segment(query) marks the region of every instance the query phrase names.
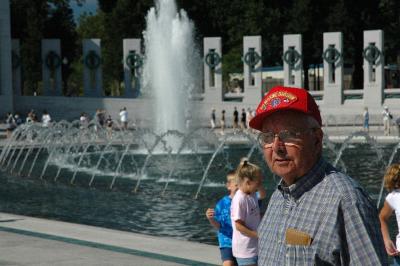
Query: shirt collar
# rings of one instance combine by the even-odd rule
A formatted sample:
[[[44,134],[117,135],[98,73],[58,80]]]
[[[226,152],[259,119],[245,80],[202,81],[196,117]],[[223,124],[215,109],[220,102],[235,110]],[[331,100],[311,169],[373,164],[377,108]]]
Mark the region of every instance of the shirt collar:
[[[322,180],[325,175],[325,170],[328,164],[325,160],[321,157],[313,167],[303,176],[297,179],[295,183],[289,186],[286,185],[282,178],[278,185],[278,189],[283,193],[287,193],[296,199],[299,199],[305,192],[309,190]]]

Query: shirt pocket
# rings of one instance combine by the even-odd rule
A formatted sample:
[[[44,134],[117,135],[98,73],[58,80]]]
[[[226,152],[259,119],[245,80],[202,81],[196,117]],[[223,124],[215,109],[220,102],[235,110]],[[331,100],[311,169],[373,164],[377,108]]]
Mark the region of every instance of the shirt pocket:
[[[294,245],[287,245],[286,248],[285,261],[285,265],[288,266],[304,266],[315,265],[315,251],[313,247],[312,246]]]

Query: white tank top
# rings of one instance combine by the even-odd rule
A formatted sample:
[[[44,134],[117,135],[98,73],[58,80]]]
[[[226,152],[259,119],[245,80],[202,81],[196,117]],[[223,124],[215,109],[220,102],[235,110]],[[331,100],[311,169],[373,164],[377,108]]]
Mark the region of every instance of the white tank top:
[[[397,231],[399,231],[400,227],[400,189],[396,189],[388,194],[386,198],[386,201],[395,212],[397,223],[398,226]],[[400,250],[400,233],[398,233],[398,235],[396,237],[396,244],[397,250]]]

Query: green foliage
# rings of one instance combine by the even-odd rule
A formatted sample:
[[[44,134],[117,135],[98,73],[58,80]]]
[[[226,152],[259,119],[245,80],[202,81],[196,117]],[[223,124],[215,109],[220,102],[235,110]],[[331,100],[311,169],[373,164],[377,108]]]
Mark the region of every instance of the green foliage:
[[[80,40],[87,38],[101,38],[101,39],[105,37],[105,26],[104,19],[105,21],[105,16],[103,12],[99,12],[95,15],[84,14],[79,18],[78,23],[77,32]]]
[[[110,13],[115,7],[118,1],[112,0],[98,0],[98,2],[100,10],[106,13]]]
[[[242,50],[239,48],[233,48],[225,54],[223,55],[222,60],[223,79],[224,87],[228,85],[229,81],[229,73],[239,73],[243,71],[242,54]]]
[[[83,59],[84,58],[80,57],[72,62],[71,63],[71,73],[69,76],[67,81],[68,85],[67,91],[65,93],[66,96],[83,96]]]

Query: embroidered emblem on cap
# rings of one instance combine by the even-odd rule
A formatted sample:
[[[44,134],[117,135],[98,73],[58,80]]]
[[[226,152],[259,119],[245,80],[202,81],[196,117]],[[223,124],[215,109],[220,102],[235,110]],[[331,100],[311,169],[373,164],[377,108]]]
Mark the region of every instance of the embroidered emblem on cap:
[[[275,98],[271,100],[271,106],[274,107],[278,106],[281,102],[282,101],[278,98]]]
[[[260,106],[258,110],[258,113],[263,112],[263,111],[277,108],[282,108],[288,106],[297,101],[297,96],[289,92],[285,91],[279,91],[273,93],[266,98]]]

